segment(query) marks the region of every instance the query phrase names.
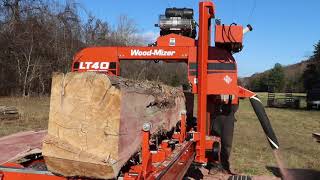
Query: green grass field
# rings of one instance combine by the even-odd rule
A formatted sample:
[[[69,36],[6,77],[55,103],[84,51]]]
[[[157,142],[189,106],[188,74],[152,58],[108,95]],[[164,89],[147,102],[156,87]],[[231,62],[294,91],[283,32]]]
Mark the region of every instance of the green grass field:
[[[311,134],[314,132],[320,132],[320,111],[311,111],[275,108],[265,108],[280,143],[280,147],[284,162],[289,168],[294,168],[313,169],[320,170],[320,145],[314,141]],[[241,100],[239,110],[236,116],[237,120],[235,127],[235,131],[232,156],[232,164],[236,172],[241,172],[254,175],[261,174],[270,174],[265,167],[268,166],[276,166],[276,164],[270,148],[259,122],[248,100]],[[260,93],[259,96],[262,101],[266,104],[266,93]]]
[[[13,106],[18,108],[21,117],[17,120],[0,120],[0,136],[3,136],[22,131],[33,130],[39,130],[47,128],[49,113],[49,97],[24,98],[6,97],[0,97],[0,105]]]
[[[299,168],[320,170],[320,144],[315,142],[312,138],[311,133],[316,132],[320,132],[320,111],[311,111],[283,109],[267,108],[266,110],[279,140],[284,161],[289,168]],[[231,159],[232,167],[237,173],[244,173],[254,175],[271,174],[266,168],[266,166],[276,166],[276,164],[260,124],[254,113],[248,100],[241,100],[239,110],[236,116],[238,121],[236,123],[232,155]],[[0,98],[0,105],[10,105],[15,106],[19,109],[21,116],[19,120],[0,120],[0,136],[3,136],[21,131],[47,129],[49,106],[49,97],[43,97],[41,98]],[[260,94],[262,101],[266,102],[266,94]]]

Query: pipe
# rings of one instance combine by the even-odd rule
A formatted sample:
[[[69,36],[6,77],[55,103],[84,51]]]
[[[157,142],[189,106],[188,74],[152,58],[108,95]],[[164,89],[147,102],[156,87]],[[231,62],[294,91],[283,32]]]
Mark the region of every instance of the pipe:
[[[243,29],[243,34],[247,34],[245,33],[252,31],[253,29],[251,25],[249,23],[246,27],[246,28]]]

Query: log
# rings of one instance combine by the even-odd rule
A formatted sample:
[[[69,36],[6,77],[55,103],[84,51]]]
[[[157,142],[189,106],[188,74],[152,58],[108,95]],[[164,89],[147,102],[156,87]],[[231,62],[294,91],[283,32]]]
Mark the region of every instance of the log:
[[[111,179],[117,177],[121,169],[135,153],[139,151],[141,142],[141,131],[143,123],[148,122],[152,124],[151,134],[170,130],[174,127],[180,119],[181,113],[185,113],[185,100],[182,89],[174,88],[158,83],[147,81],[135,81],[113,76],[109,76],[92,72],[86,73],[71,73],[65,74],[57,73],[53,75],[50,106],[48,133],[43,143],[43,153],[47,167],[52,172],[68,177],[82,177],[104,179]]]
[[[13,106],[4,106],[0,105],[0,119],[4,119],[8,120],[17,119],[19,118],[19,113],[17,108]]]

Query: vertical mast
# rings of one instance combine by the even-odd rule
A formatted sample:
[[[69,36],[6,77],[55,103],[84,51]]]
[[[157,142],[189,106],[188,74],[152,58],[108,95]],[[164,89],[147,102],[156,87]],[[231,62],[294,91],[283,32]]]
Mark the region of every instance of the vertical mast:
[[[197,115],[198,121],[197,119],[198,125],[197,130],[200,134],[200,139],[197,143],[197,148],[196,161],[200,163],[206,163],[207,161],[205,157],[206,131],[207,106],[207,65],[208,57],[209,35],[211,28],[209,25],[209,21],[214,14],[214,9],[212,1],[199,2],[199,30],[198,49],[197,51],[198,57],[197,61],[198,65],[198,110]]]

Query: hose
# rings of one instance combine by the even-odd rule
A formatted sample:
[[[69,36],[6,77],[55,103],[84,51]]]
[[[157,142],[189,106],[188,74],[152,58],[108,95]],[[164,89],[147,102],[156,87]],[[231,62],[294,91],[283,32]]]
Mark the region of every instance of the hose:
[[[257,116],[264,131],[268,141],[272,149],[279,149],[279,144],[276,136],[274,132],[268,117],[266,113],[263,105],[260,100],[256,97],[258,96],[254,96],[250,98],[250,100],[251,104]]]

